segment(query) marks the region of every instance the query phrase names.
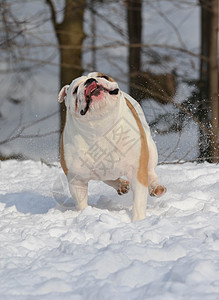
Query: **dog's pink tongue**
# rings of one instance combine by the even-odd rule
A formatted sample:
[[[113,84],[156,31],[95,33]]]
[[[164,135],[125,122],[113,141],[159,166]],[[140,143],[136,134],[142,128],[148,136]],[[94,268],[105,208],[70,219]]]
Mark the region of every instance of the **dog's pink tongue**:
[[[88,96],[89,98],[90,93],[97,88],[97,85],[95,81],[93,81],[86,89],[86,96]]]

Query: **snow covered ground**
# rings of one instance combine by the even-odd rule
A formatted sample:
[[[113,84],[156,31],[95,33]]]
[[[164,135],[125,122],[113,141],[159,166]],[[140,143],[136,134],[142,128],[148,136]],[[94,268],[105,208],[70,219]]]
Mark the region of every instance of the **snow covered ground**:
[[[166,185],[168,190],[165,196],[159,199],[149,198],[146,220],[130,223],[131,194],[120,197],[109,187],[97,182],[91,182],[89,189],[89,200],[91,206],[81,212],[66,208],[71,202],[61,169],[57,166],[49,167],[39,162],[29,161],[20,162],[14,161],[1,162],[0,177],[0,299],[32,299],[105,300],[184,299],[219,299],[219,165],[203,164],[166,165],[157,167],[162,183]]]

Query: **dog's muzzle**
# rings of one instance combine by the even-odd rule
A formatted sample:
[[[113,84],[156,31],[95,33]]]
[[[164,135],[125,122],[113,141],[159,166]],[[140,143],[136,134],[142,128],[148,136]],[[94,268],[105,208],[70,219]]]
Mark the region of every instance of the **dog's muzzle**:
[[[93,78],[88,78],[84,84],[85,86],[85,90],[84,95],[85,93],[86,104],[85,108],[80,111],[81,116],[82,115],[85,115],[87,112],[90,106],[90,104],[92,100],[92,95],[97,96],[103,91],[108,93],[111,95],[116,95],[119,93],[119,89],[117,88],[113,90],[109,90],[102,86],[101,84],[97,82],[97,80]]]

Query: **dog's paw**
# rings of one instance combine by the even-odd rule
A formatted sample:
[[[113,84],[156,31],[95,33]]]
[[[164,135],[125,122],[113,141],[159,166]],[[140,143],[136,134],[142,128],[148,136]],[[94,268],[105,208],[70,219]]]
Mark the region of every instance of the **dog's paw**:
[[[128,193],[130,189],[130,185],[129,181],[125,180],[121,178],[119,178],[118,186],[117,191],[118,194],[121,195]]]
[[[167,190],[165,186],[159,185],[156,186],[151,189],[150,190],[150,196],[156,197],[160,197],[165,194]]]

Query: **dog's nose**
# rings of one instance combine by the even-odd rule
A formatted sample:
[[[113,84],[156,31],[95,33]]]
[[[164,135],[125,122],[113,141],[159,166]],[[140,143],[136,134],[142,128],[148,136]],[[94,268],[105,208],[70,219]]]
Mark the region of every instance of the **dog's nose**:
[[[97,80],[93,78],[89,78],[89,80],[88,78],[84,84],[85,86],[89,86],[92,82],[97,82]]]

